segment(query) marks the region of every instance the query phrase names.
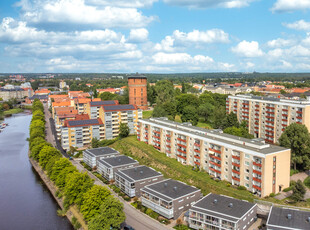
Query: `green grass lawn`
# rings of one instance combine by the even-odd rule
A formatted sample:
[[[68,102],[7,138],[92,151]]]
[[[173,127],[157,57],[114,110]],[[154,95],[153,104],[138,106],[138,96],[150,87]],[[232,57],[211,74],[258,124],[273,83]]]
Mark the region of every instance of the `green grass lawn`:
[[[212,129],[211,125],[207,123],[201,122],[197,122],[199,123],[195,126],[208,129]]]
[[[151,117],[153,112],[153,110],[149,110],[147,111],[143,111],[143,119],[147,119]]]
[[[256,197],[248,191],[235,189],[228,182],[222,181],[215,181],[206,173],[202,171],[193,171],[191,166],[186,166],[179,163],[176,159],[168,158],[165,154],[160,152],[156,150],[151,146],[137,140],[135,136],[131,136],[120,140],[116,142],[110,146],[124,154],[130,156],[139,161],[140,164],[149,166],[162,173],[166,178],[170,178],[182,181],[188,184],[196,187],[201,189],[202,193],[205,195],[211,192],[213,193],[222,194],[245,200],[252,201]]]
[[[19,108],[14,108],[3,112],[4,115],[8,115],[20,113],[24,111],[23,109]]]

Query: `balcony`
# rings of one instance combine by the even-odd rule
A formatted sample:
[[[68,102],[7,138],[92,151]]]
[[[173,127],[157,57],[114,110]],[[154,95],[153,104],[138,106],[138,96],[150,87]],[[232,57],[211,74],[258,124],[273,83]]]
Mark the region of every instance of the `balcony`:
[[[195,142],[194,145],[194,146],[199,147],[200,147],[200,143]]]
[[[200,156],[198,155],[194,155],[194,159],[195,158],[200,160]]]
[[[155,133],[160,135],[160,131],[152,131]]]
[[[171,135],[167,134],[166,135],[167,138],[171,138]]]
[[[232,155],[232,158],[240,161],[240,156]]]
[[[298,116],[295,118],[300,119],[302,120],[302,117]]]
[[[194,149],[194,152],[199,153],[200,153],[200,149]]]
[[[171,143],[171,140],[167,139],[166,138],[166,142]]]
[[[209,151],[213,151],[213,152],[221,154],[221,152],[222,151],[218,150],[212,148],[209,148]]]
[[[153,145],[154,148],[158,150],[160,150],[160,147],[155,145]]]
[[[212,154],[209,154],[210,157],[214,159],[218,159],[217,160],[221,161],[221,158]]]
[[[261,188],[255,185],[253,185],[253,189],[254,188],[258,190],[261,191]]]
[[[166,145],[166,147],[171,149],[171,146],[170,145]]]
[[[274,110],[275,108],[270,106],[266,106],[266,109],[269,109]]]
[[[240,164],[238,164],[234,162],[232,162],[232,165],[236,167],[240,167]]]
[[[177,145],[180,147],[187,149],[186,148],[186,146],[178,143]]]
[[[236,174],[240,175],[240,172],[236,170],[232,169],[232,172]]]
[[[177,138],[177,140],[182,141],[180,142],[185,142],[186,144],[186,139]]]
[[[153,142],[159,144],[160,146],[161,143],[159,141],[153,140]]]
[[[270,124],[274,124],[274,121],[266,120],[266,122]]]
[[[302,111],[296,111],[296,113],[301,114],[302,114]]]
[[[217,172],[215,173],[221,174],[221,171],[215,169],[211,167],[209,169],[212,171]]]
[[[182,149],[177,149],[177,151],[181,153],[186,154],[186,151],[180,150]]]
[[[161,139],[159,138],[161,137],[154,135],[152,137],[157,139]]]
[[[186,160],[186,157],[181,155],[177,155],[177,157],[179,157],[185,160]]]
[[[194,163],[198,166],[200,166],[200,162],[195,161]]]
[[[210,163],[220,168],[221,168],[221,165],[212,161],[210,161]]]
[[[234,180],[240,182],[240,178],[234,177],[231,178]]]
[[[257,166],[258,167],[262,167],[262,163],[253,161],[253,165]]]
[[[254,177],[253,176],[253,180],[260,183],[262,182],[261,179]]]

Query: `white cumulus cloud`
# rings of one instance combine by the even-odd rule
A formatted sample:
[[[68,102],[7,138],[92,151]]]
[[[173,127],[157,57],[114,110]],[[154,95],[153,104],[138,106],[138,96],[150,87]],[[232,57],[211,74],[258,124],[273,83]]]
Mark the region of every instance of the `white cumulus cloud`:
[[[310,9],[310,0],[277,0],[274,4],[272,8],[271,7],[272,12],[291,12],[299,10],[303,10]]]
[[[256,0],[164,0],[164,2],[171,5],[182,6],[192,8],[216,8],[214,7],[223,8],[239,8],[249,6],[249,4]]]
[[[271,48],[276,48],[290,46],[294,44],[296,42],[293,40],[278,38],[279,39],[275,39],[267,42],[267,46]]]
[[[131,29],[130,32],[129,38],[128,40],[129,42],[138,43],[146,42],[148,39],[148,34],[149,34],[148,30],[144,28],[139,28],[141,29]]]
[[[237,46],[233,47],[232,48],[231,50],[238,55],[244,57],[259,57],[263,55],[264,54],[262,50],[259,47],[259,43],[255,41],[253,41],[249,42],[244,40],[245,41],[240,42]]]
[[[310,31],[310,22],[307,22],[303,20],[301,20],[291,23],[284,23],[283,25],[290,29],[301,30]]]

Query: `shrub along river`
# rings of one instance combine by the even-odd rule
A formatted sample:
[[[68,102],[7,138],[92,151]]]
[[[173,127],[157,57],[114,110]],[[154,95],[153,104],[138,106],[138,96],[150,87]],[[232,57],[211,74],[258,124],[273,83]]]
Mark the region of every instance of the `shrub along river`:
[[[5,119],[5,123],[9,125],[0,132],[0,229],[9,230],[17,230],[21,229],[26,230],[71,230],[73,229],[70,223],[66,218],[57,216],[58,205],[55,201],[50,193],[32,167],[28,159],[28,141],[26,140],[29,136],[29,126],[31,119],[31,115],[23,113]]]

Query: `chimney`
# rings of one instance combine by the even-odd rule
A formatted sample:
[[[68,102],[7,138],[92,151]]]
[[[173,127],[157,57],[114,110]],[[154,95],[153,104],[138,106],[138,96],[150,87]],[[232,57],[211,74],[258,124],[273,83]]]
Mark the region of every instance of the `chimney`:
[[[217,199],[214,199],[213,203],[216,204],[217,204]]]
[[[141,169],[140,174],[143,174],[143,170],[142,171]]]
[[[173,188],[175,192],[176,190],[177,192],[177,187],[176,186]]]
[[[164,183],[164,187],[167,187],[168,184],[166,183]]]
[[[287,219],[290,219],[288,220],[292,219],[292,215],[291,214],[287,214]]]
[[[233,207],[233,203],[229,203],[228,207],[232,208]]]

